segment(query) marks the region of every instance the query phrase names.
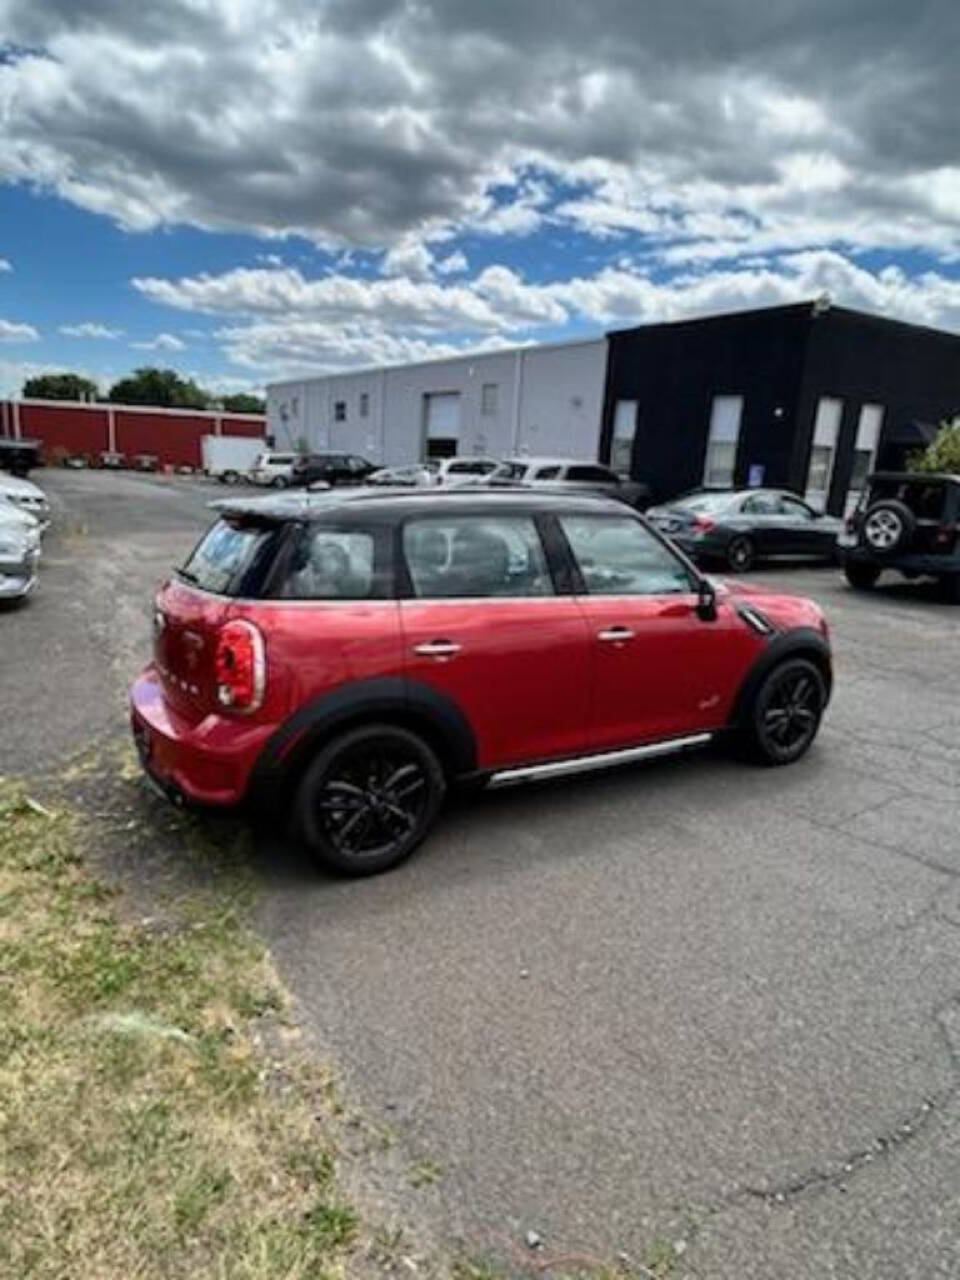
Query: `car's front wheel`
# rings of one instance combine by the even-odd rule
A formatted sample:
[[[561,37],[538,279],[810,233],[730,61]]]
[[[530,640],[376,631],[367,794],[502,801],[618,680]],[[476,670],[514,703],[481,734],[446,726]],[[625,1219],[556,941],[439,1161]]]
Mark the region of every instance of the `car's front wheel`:
[[[427,835],[437,816],[445,793],[445,776],[434,752],[422,738],[406,729],[388,725],[370,725],[351,730],[329,742],[306,770],[296,796],[296,817],[300,832],[314,855],[324,866],[349,875],[367,875],[385,871],[408,857]]]
[[[782,765],[794,762],[806,753],[816,736],[827,700],[826,688],[822,674],[814,663],[804,658],[787,659],[774,668],[762,681],[749,707],[743,729],[746,745],[754,758],[768,765]]]
[[[844,572],[848,582],[854,589],[863,591],[872,589],[876,585],[881,573],[881,568],[873,564],[852,561],[848,561],[844,567]]]

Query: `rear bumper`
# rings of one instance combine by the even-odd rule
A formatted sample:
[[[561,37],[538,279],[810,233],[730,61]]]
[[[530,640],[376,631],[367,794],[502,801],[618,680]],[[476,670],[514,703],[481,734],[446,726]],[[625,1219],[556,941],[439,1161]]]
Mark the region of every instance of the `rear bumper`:
[[[131,727],[142,768],[169,798],[179,803],[216,807],[234,807],[244,803],[251,773],[264,745],[275,730],[275,725],[249,724],[212,713],[193,723],[170,705],[155,667],[151,663],[134,683],[130,697]]]

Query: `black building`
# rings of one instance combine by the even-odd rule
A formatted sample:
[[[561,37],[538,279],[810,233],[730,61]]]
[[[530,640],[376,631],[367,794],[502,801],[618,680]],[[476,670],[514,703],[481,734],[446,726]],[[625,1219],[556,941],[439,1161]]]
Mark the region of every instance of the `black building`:
[[[651,484],[658,500],[705,484],[720,487],[756,484],[790,488],[839,515],[872,467],[896,468],[931,439],[939,422],[960,412],[960,336],[842,308],[822,301],[635,328],[610,333],[600,454]]]

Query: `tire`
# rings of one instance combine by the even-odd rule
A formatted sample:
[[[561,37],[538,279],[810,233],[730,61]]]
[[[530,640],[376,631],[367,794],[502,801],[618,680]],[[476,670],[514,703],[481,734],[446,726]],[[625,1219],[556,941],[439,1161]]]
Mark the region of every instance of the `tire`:
[[[742,731],[744,744],[750,756],[759,763],[774,766],[790,764],[802,757],[813,743],[817,733],[827,698],[824,680],[816,665],[806,658],[786,659],[770,671],[760,684],[747,711]]]
[[[436,755],[423,739],[408,730],[386,724],[360,726],[331,740],[319,753],[304,773],[295,798],[295,817],[300,834],[316,859],[326,868],[351,876],[371,875],[388,870],[403,861],[419,846],[434,824],[446,791],[444,774]]]
[[[844,567],[844,572],[849,585],[860,592],[872,589],[876,584],[882,571],[880,566],[868,563],[858,562],[847,562]]]
[[[733,537],[727,545],[726,554],[727,564],[730,570],[737,573],[749,571],[754,562],[755,553],[753,543],[749,536],[741,534]]]
[[[227,470],[222,476],[223,483],[232,486],[237,484],[239,480],[239,476],[237,472],[232,470]]]
[[[873,555],[890,556],[902,552],[911,544],[916,530],[916,518],[908,506],[897,500],[891,499],[877,502],[871,505],[864,514],[860,530],[860,544]]]
[[[285,477],[278,475],[271,480],[270,487],[277,489],[286,489],[288,482]]]

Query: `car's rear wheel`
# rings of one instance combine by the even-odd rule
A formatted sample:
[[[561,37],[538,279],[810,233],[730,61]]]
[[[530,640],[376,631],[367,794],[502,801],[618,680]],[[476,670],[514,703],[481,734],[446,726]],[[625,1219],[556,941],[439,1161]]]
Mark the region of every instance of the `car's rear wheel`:
[[[349,731],[325,745],[305,772],[296,797],[296,817],[301,834],[314,855],[326,867],[351,875],[368,875],[387,870],[408,857],[427,835],[437,816],[445,791],[445,777],[435,753],[421,737],[405,729],[388,725],[368,725]]]
[[[760,762],[771,765],[782,765],[794,762],[807,752],[817,734],[827,698],[823,676],[815,664],[807,659],[798,658],[787,660],[775,667],[760,684],[747,715],[744,734],[750,754]]]
[[[737,535],[728,543],[726,555],[728,566],[734,572],[747,572],[754,564],[755,553],[752,540],[747,535]]]
[[[848,562],[844,567],[845,575],[850,586],[857,590],[870,590],[876,585],[881,573],[881,568],[877,565],[866,563]]]
[[[278,475],[271,480],[271,487],[278,489],[283,489],[287,487],[288,481],[284,476]]]

